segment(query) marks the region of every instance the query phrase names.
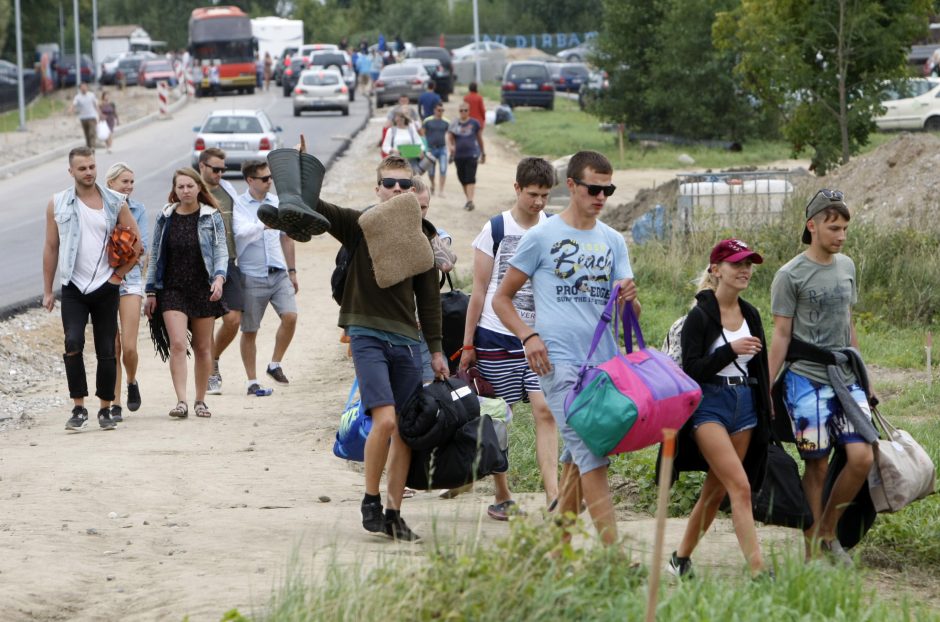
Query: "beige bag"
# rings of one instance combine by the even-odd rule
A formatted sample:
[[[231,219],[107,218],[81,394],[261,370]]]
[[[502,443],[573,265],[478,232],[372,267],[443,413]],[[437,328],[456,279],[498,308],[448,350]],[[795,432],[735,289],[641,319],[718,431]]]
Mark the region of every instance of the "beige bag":
[[[883,438],[875,442],[874,449],[874,461],[868,477],[870,496],[877,512],[896,512],[913,502],[934,493],[935,489],[936,469],[931,459],[924,449],[906,431],[897,429],[889,423],[876,408],[872,408],[873,420],[882,431]]]
[[[434,268],[434,255],[428,238],[422,228],[421,210],[416,195],[412,192],[404,192],[366,211],[360,216],[358,221],[369,249],[377,284],[382,288],[388,288],[409,278]]]

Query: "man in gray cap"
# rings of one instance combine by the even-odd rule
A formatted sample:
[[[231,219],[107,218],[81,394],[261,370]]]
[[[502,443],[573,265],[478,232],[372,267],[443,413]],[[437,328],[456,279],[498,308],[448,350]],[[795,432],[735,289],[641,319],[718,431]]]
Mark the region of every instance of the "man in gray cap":
[[[798,357],[784,371],[784,400],[800,455],[805,462],[804,489],[814,517],[814,525],[806,531],[808,556],[826,552],[839,562],[849,565],[853,562],[837,539],[836,526],[846,507],[855,497],[866,480],[873,458],[872,448],[866,438],[871,418],[868,396],[850,365],[841,364],[842,387],[835,387],[828,365]],[[857,301],[856,269],[853,260],[841,252],[847,236],[850,215],[841,191],[824,189],[816,193],[806,208],[802,242],[810,246],[778,270],[772,283],[771,304],[774,321],[774,335],[769,354],[770,379],[774,379],[784,366],[789,348],[802,342],[829,353],[859,347],[850,309]],[[823,490],[830,452],[836,444],[844,447],[848,463],[836,479],[827,502],[823,504]],[[836,395],[838,388],[851,404],[847,415],[843,402]]]

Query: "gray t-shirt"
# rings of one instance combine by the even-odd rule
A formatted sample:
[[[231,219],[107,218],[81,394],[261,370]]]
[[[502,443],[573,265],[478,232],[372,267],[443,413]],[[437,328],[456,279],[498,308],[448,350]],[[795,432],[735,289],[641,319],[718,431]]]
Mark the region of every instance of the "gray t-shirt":
[[[804,254],[800,254],[779,269],[774,278],[771,290],[771,306],[773,315],[793,318],[792,336],[802,341],[814,344],[826,350],[840,349],[851,346],[851,308],[857,301],[856,269],[853,260],[842,254],[835,254],[831,263],[827,265],[817,263]],[[796,361],[790,366],[791,370],[813,380],[827,385],[831,384],[824,365],[805,361]],[[852,383],[856,381],[849,366],[845,366],[843,371]]]
[[[98,115],[96,104],[96,97],[91,91],[83,94],[78,92],[73,99],[73,103],[79,119],[97,119]]]

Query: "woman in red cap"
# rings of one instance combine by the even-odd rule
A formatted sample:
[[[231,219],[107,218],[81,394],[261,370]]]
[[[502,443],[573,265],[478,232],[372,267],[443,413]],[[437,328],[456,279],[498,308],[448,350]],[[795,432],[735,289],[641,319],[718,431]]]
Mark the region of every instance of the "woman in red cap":
[[[725,239],[711,250],[709,265],[700,282],[695,305],[689,312],[682,331],[682,366],[685,372],[702,386],[702,401],[690,420],[692,436],[708,466],[707,475],[699,498],[689,518],[682,541],[670,559],[668,570],[679,578],[692,573],[691,554],[713,521],[726,494],[730,497],[733,524],[738,541],[753,575],[760,575],[765,569],[752,513],[750,474],[756,473],[765,456],[770,404],[767,351],[763,328],[758,310],[739,296],[749,286],[754,264],[763,263],[762,257],[738,239]]]

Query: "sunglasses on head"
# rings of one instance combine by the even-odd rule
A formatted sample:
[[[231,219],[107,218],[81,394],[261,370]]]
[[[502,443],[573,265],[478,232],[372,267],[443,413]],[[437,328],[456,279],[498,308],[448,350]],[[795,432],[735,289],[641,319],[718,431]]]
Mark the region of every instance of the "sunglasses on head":
[[[844,197],[843,192],[838,190],[822,189],[818,192],[831,201],[843,201]]]
[[[607,197],[612,196],[616,190],[616,186],[612,184],[606,185],[588,184],[578,179],[573,179],[575,184],[586,188],[589,195],[596,196],[602,192]]]
[[[223,173],[226,171],[226,167],[218,167],[206,165],[206,167],[212,171],[217,174]]]
[[[411,189],[413,185],[413,179],[383,178],[379,181],[383,187],[387,189],[390,189],[394,188],[396,184],[403,190]]]
[[[266,183],[270,181],[272,179],[272,175],[268,175],[264,176],[251,176],[252,179],[255,179],[261,181],[262,183]]]

